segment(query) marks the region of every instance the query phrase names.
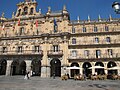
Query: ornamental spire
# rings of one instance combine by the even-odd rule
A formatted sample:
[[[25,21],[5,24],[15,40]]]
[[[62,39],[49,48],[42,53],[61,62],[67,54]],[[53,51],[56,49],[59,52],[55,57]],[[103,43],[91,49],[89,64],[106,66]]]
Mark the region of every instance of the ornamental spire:
[[[88,22],[90,22],[90,16],[88,14]]]

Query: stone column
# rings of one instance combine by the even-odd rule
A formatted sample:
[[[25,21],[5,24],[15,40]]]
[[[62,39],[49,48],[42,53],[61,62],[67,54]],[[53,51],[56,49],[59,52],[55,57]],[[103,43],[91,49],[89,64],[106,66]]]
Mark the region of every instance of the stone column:
[[[43,57],[41,61],[42,65],[41,63],[41,77],[46,77],[50,75],[50,74],[47,73],[50,72],[49,70],[49,66],[48,68],[49,64],[48,60],[49,62],[47,55],[47,51],[50,50],[49,44],[48,44],[45,42],[42,47],[44,48],[42,48],[43,52]],[[47,37],[45,37],[45,41],[47,41]]]
[[[95,69],[96,68],[92,68],[92,75],[95,74]],[[93,62],[91,63],[92,67],[96,66],[95,65],[95,62]]]
[[[41,77],[43,77],[43,78],[47,76],[47,68],[45,66],[41,66]]]
[[[46,77],[50,77],[50,66],[47,66],[46,69],[47,70]]]
[[[104,62],[104,64],[105,70],[104,68],[105,74],[108,74],[107,65],[108,62]]]
[[[26,64],[26,71],[30,71],[31,69],[31,62],[33,61],[29,60],[25,60]]]
[[[81,63],[83,62],[79,63],[79,65],[81,69],[80,70],[80,74],[83,75],[83,68],[82,70],[83,63]]]
[[[6,72],[6,76],[10,76],[12,72],[11,71],[11,65],[13,61],[14,60],[7,60],[7,65]]]
[[[68,68],[64,66],[62,67],[61,68],[61,76],[65,75],[67,72],[66,68]]]

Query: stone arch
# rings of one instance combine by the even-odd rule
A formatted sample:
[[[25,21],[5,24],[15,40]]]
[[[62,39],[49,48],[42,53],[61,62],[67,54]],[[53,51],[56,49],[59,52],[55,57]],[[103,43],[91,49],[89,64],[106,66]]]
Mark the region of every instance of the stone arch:
[[[11,65],[11,75],[19,75],[19,61],[18,60],[14,60]]]
[[[78,69],[72,69],[70,70],[71,76],[71,77],[75,77],[73,76],[76,75],[80,73],[80,70]],[[79,64],[77,62],[73,62],[71,65],[71,67],[75,67],[73,66],[79,67]]]
[[[33,75],[36,76],[41,76],[41,61],[37,59],[33,59],[31,63],[31,68],[33,72]]]
[[[61,75],[61,61],[57,58],[53,58],[50,63],[51,67],[51,75],[52,77],[55,73],[55,77],[56,76],[60,77]]]
[[[83,66],[83,74],[84,74],[88,77],[91,73],[92,75],[92,70],[88,68],[93,66],[90,64],[92,63],[86,62],[84,62],[82,68]]]
[[[108,61],[107,68],[111,68],[117,66],[117,65],[114,61],[110,61],[109,63]],[[118,74],[118,71],[116,70],[108,70],[108,74]]]
[[[19,74],[21,75],[25,75],[26,71],[26,62],[24,61],[22,61],[19,66]]]
[[[5,75],[6,73],[6,71],[7,61],[4,59],[0,61],[0,75]]]
[[[95,69],[95,73],[96,71],[98,75],[101,74],[101,75],[105,74],[104,69]],[[104,64],[101,62],[97,62],[96,61],[95,66],[100,66],[104,67]]]

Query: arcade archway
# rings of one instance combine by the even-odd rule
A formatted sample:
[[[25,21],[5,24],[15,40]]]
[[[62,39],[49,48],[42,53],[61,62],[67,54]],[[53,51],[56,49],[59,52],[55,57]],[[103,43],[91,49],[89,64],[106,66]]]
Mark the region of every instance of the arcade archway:
[[[19,75],[19,61],[13,61],[11,65],[11,75]]]
[[[6,73],[6,69],[7,61],[5,60],[1,60],[0,63],[0,75],[5,75]]]
[[[95,69],[95,73],[96,71],[98,75],[100,74],[101,75],[105,74],[104,69],[103,69],[97,68],[99,69]],[[100,66],[104,67],[104,64],[101,62],[96,62],[95,66]]]
[[[34,59],[33,61],[32,59],[31,68],[33,72],[33,75],[36,76],[41,76],[41,61],[36,59]]]
[[[61,75],[61,63],[59,59],[55,58],[53,59],[52,59],[50,63],[51,67],[51,75],[52,77],[55,73],[55,77],[56,76],[60,77]]]
[[[73,76],[79,74],[79,69],[72,69],[70,70],[71,74],[71,77],[75,77]],[[75,67],[73,66],[79,67],[79,64],[75,62],[74,61],[71,65],[71,67]]]
[[[21,75],[25,75],[26,71],[26,63],[27,62],[23,61],[20,63],[19,70],[19,74]]]
[[[107,68],[111,68],[117,66],[115,62],[112,61],[108,62],[107,67]],[[108,74],[118,74],[117,70],[108,70]]]
[[[92,70],[88,68],[92,66],[91,65],[89,62],[85,62],[83,65],[83,74],[84,74],[88,77],[91,73],[92,75]]]

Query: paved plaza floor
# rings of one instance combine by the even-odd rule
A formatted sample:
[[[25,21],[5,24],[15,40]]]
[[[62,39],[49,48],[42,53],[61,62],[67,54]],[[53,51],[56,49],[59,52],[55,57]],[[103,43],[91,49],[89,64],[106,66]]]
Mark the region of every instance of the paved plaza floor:
[[[76,81],[72,79],[66,80],[68,81],[63,81],[59,78],[54,78],[56,79],[51,78],[47,78],[35,77],[31,77],[30,80],[24,80],[24,76],[0,76],[0,90],[120,90],[120,80],[100,80],[94,81],[90,80],[82,81]]]

